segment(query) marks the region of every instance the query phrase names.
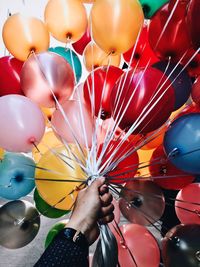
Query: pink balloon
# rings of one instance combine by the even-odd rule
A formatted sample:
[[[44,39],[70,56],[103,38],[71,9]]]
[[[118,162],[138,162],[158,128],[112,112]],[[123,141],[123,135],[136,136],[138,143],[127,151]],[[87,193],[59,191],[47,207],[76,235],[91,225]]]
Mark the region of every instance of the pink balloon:
[[[34,144],[38,144],[42,138],[45,131],[45,120],[43,114],[40,109],[36,104],[26,97],[18,95],[8,95],[0,98],[0,124],[1,128],[0,135],[0,147],[1,147],[9,151],[18,152],[28,152],[32,150]]]
[[[124,240],[117,234],[115,234],[118,244],[118,254],[119,262],[121,267],[137,267],[135,266],[142,267],[158,267],[160,262],[160,253],[158,245],[155,239],[149,231],[145,227],[135,224],[125,224],[120,227],[122,233],[124,238]],[[134,263],[128,250],[129,249],[133,256],[135,260],[136,264]]]
[[[68,143],[76,143],[76,140],[81,146],[86,147],[91,147],[92,143],[92,132],[93,128],[92,117],[86,105],[79,101],[73,100],[67,100],[62,106],[62,111],[58,106],[58,109],[53,113],[51,121],[53,126],[54,126],[56,134],[62,138]]]
[[[35,54],[28,58],[28,59],[24,64],[21,74],[21,88],[25,95],[35,101],[42,106],[49,107],[55,107],[55,100],[53,94],[55,95],[59,102],[69,99],[73,91],[74,86],[75,82],[73,70],[67,61],[62,57],[55,53],[49,52],[42,52],[44,53]]]
[[[177,216],[181,222],[181,223],[186,224],[200,224],[200,183],[194,183],[185,187],[181,190],[179,192],[176,198],[175,204],[175,208]],[[193,204],[196,203],[198,204]]]

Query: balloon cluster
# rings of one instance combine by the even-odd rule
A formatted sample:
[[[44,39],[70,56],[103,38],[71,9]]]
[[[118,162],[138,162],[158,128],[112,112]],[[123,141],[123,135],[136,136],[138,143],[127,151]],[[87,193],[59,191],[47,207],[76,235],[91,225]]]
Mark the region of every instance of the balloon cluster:
[[[0,60],[0,197],[11,201],[0,208],[0,233],[4,233],[5,238],[0,239],[0,245],[9,248],[23,247],[33,240],[39,229],[41,215],[54,219],[64,216],[72,210],[79,190],[87,186],[100,176],[105,176],[109,186],[115,197],[115,223],[109,226],[117,241],[120,266],[157,267],[160,261],[160,253],[158,244],[146,226],[152,226],[164,236],[162,243],[162,258],[166,267],[200,267],[200,184],[194,180],[200,173],[200,61],[200,28],[198,22],[200,4],[198,0],[183,1],[179,0],[162,1],[150,0],[98,0],[94,1],[66,0],[49,0],[44,11],[44,21],[18,13],[9,16],[3,27],[2,36],[6,48],[12,56],[3,56]],[[180,224],[171,229],[165,226],[166,211],[170,207]],[[58,232],[67,224],[65,219],[51,229],[45,242],[45,248],[49,245]],[[21,199],[33,191],[34,206]],[[120,212],[131,223],[119,226]],[[56,47],[50,47],[50,36],[63,44]],[[88,71],[88,77],[82,77],[82,66]],[[104,256],[109,257],[113,254],[109,249]],[[175,197],[169,197],[170,192],[175,193]],[[90,10],[87,18],[86,6]],[[166,236],[160,228],[165,228]]]

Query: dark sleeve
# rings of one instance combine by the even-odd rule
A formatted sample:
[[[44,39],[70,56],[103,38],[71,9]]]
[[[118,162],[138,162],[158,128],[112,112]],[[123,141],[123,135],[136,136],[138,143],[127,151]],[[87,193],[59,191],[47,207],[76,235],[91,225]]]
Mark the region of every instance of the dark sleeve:
[[[87,267],[89,266],[88,259],[88,253],[89,249],[88,245],[80,245],[66,238],[63,232],[64,231],[61,231],[52,242],[44,252],[41,257],[38,261],[34,266],[35,267],[67,267]]]

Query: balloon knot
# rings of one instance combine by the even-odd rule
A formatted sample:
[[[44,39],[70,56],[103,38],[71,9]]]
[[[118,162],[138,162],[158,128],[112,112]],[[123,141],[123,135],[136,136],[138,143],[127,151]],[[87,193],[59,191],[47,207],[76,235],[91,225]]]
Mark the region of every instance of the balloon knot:
[[[36,140],[35,137],[31,137],[28,139],[28,143],[35,144]]]

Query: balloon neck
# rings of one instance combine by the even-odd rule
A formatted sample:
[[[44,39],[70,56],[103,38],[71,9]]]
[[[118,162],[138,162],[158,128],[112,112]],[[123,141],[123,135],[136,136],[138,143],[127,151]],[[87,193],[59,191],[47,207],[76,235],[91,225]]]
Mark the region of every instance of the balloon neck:
[[[35,137],[31,137],[28,139],[28,143],[35,144],[36,142],[36,138]]]
[[[170,153],[169,151],[168,158],[174,158],[180,154],[180,150],[178,148],[174,148]]]
[[[127,249],[127,246],[125,240],[120,240],[120,245],[123,247],[121,248]]]
[[[200,251],[197,251],[195,255],[197,260],[200,262]]]
[[[139,208],[141,207],[143,203],[141,198],[139,197],[135,197],[131,202],[131,206],[133,206]]]
[[[142,5],[143,12],[145,16],[146,18],[150,12],[151,9],[150,9],[149,5],[145,4]]]

